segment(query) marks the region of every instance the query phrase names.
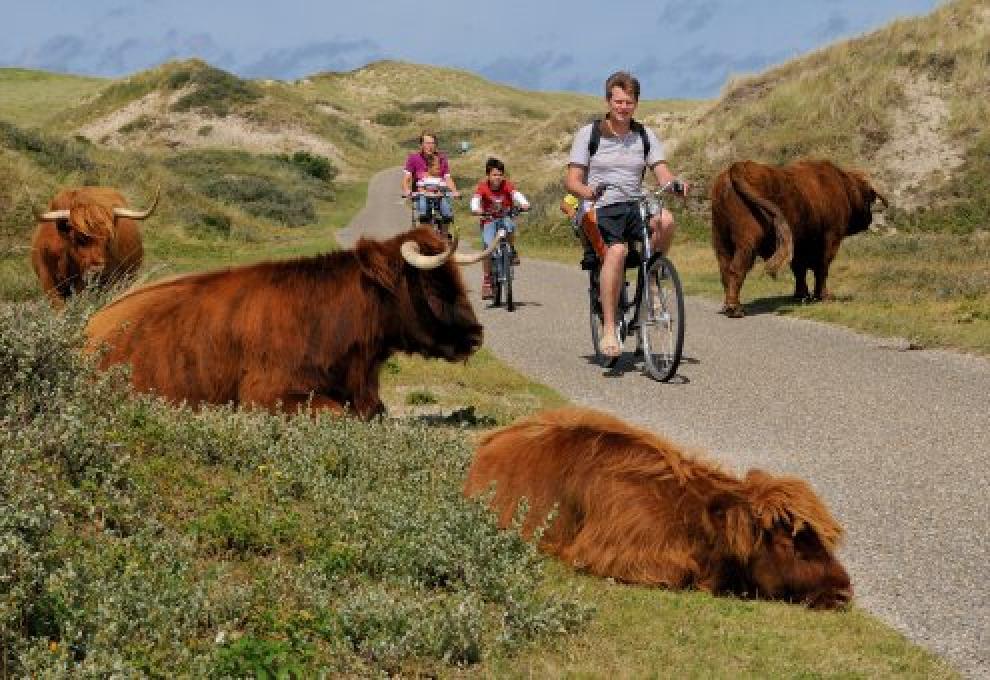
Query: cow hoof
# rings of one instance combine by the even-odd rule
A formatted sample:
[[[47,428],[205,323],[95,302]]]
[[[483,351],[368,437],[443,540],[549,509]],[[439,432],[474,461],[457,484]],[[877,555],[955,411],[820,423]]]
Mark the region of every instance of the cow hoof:
[[[727,317],[732,318],[743,318],[745,314],[743,307],[740,305],[727,305],[723,307],[723,312]]]

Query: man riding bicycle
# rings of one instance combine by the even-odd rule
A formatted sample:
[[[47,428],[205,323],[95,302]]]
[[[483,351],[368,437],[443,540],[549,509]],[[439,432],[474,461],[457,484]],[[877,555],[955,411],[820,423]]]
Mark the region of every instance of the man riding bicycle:
[[[524,195],[516,189],[512,183],[505,178],[505,165],[500,159],[490,158],[486,161],[485,171],[486,177],[479,182],[471,199],[470,208],[472,213],[481,217],[482,241],[486,250],[495,237],[495,218],[502,217],[502,223],[506,230],[509,243],[512,248],[512,265],[519,264],[515,243],[515,224],[506,216],[514,205],[524,212],[530,208],[530,204]],[[491,299],[493,296],[490,258],[484,258],[483,265],[482,299]]]
[[[675,181],[676,177],[667,166],[661,142],[653,131],[632,119],[640,97],[640,82],[628,72],[620,71],[610,75],[605,84],[605,97],[609,112],[604,119],[584,126],[576,133],[569,157],[565,188],[576,196],[591,202],[596,210],[597,225],[605,245],[605,256],[601,264],[600,281],[604,334],[600,350],[612,364],[621,355],[621,345],[615,315],[623,280],[629,241],[636,239],[642,228],[638,205],[632,198],[641,192],[646,169],[650,168],[660,185]],[[674,219],[670,212],[665,209],[650,219],[651,244],[655,252],[667,254],[675,231]],[[681,180],[680,189],[686,195],[689,186]]]
[[[430,195],[438,199],[441,221],[448,225],[453,219],[453,209],[450,198],[460,196],[452,177],[446,156],[438,151],[436,135],[424,132],[420,137],[420,150],[409,155],[406,162],[402,182],[402,195],[405,199],[410,196],[414,189],[419,193],[414,204],[417,219],[423,224],[429,223],[431,219]],[[443,192],[448,191],[449,195]]]

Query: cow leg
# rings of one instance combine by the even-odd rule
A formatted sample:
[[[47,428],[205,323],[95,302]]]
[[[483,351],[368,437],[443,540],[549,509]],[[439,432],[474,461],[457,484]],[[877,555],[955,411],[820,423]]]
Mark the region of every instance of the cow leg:
[[[731,255],[723,251],[719,250],[715,252],[719,269],[721,284],[723,288],[724,299],[727,298],[729,282],[729,271],[731,263]],[[725,313],[727,304],[723,304],[723,306],[718,313]]]
[[[826,242],[823,252],[822,259],[813,269],[815,281],[813,300],[821,301],[832,299],[832,295],[827,291],[827,279],[828,273],[831,263],[836,255],[840,244],[838,240]]]
[[[795,280],[795,287],[793,296],[795,301],[805,301],[809,296],[809,292],[807,284],[807,278],[808,266],[804,259],[799,256],[795,256],[792,260],[791,267]]]
[[[379,374],[382,360],[371,364],[360,362],[353,362],[348,369],[345,377],[345,381],[350,400],[351,407],[361,419],[368,420],[384,413],[386,409],[379,396]]]
[[[561,560],[598,576],[615,578],[619,582],[656,586],[677,590],[689,587],[697,581],[700,570],[687,548],[658,549],[654,532],[627,531],[629,527],[613,527],[611,531],[602,526],[585,526],[560,552]]]
[[[744,311],[740,301],[740,290],[748,273],[754,264],[756,253],[753,248],[737,247],[729,265],[728,274],[728,283],[723,310],[726,315],[732,318],[740,318],[744,316]]]

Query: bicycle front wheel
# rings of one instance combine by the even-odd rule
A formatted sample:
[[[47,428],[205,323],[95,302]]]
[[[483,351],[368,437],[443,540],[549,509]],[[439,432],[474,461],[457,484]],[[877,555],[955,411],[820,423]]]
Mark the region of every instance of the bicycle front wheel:
[[[604,356],[601,350],[601,343],[604,336],[603,321],[598,295],[597,287],[593,284],[589,289],[589,311],[591,336],[594,354],[594,360],[597,365],[603,365],[604,360]]]
[[[516,309],[513,298],[513,269],[511,261],[512,257],[512,250],[508,247],[504,247],[502,257],[502,270],[504,277],[504,291],[507,311],[512,312]]]
[[[680,279],[672,263],[665,256],[657,254],[648,263],[639,309],[639,340],[643,352],[644,372],[653,379],[664,382],[669,380],[675,375],[681,359],[685,325],[684,298]]]

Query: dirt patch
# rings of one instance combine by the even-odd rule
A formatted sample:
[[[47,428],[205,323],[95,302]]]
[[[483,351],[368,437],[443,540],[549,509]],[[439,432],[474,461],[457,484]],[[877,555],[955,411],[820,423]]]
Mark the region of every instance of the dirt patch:
[[[899,81],[905,92],[905,106],[894,113],[894,121],[889,142],[879,150],[874,160],[882,182],[890,196],[900,208],[911,210],[927,202],[932,188],[941,185],[963,161],[962,150],[951,143],[947,130],[950,113],[947,93],[944,86],[929,78],[918,78],[905,72],[899,75]]]
[[[191,112],[174,112],[169,110],[173,103],[190,91],[186,88],[169,94],[154,92],[134,101],[102,118],[79,128],[78,133],[96,142],[115,148],[143,148],[153,147],[182,148],[235,148],[258,153],[281,153],[305,151],[327,157],[343,170],[347,167],[338,148],[322,137],[297,127],[268,127],[234,114],[221,118]]]

